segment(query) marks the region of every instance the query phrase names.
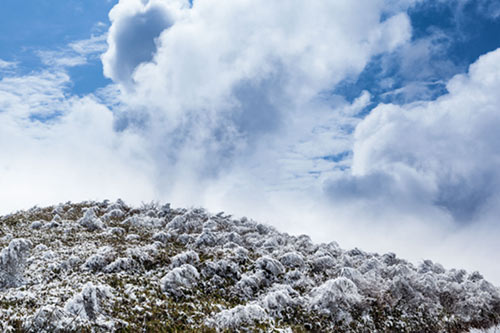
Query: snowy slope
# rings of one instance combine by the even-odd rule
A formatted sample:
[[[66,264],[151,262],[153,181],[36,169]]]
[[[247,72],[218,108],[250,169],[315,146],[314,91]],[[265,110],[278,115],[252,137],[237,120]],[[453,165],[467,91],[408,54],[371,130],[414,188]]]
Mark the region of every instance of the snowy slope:
[[[466,332],[474,328],[488,328],[500,324],[500,290],[486,281],[477,272],[469,273],[458,269],[446,270],[440,265],[426,260],[417,267],[391,253],[380,255],[359,250],[343,250],[334,242],[327,244],[313,244],[308,236],[291,236],[245,218],[236,220],[221,213],[214,215],[200,209],[171,209],[169,205],[148,204],[140,208],[132,208],[119,201],[112,203],[105,201],[62,204],[46,208],[35,208],[0,218],[0,331],[42,332],[67,331],[101,332],[244,331],[276,331],[291,332],[320,331],[349,332]]]

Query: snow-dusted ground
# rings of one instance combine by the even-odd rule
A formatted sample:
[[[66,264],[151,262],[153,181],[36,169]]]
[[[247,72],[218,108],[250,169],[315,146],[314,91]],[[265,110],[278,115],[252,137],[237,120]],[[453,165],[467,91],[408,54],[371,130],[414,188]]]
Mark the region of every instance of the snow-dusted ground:
[[[291,236],[245,218],[236,220],[221,213],[214,215],[200,209],[171,209],[169,205],[148,204],[140,208],[132,208],[120,201],[113,203],[103,202],[68,203],[46,208],[35,208],[0,218],[0,331],[48,332],[85,331],[97,332],[120,331],[134,332],[177,331],[280,331],[287,332],[318,331],[353,332],[467,332],[474,328],[490,328],[500,323],[500,290],[486,281],[477,272],[469,273],[458,269],[446,270],[440,265],[427,260],[416,267],[390,253],[382,255],[364,252],[358,249],[343,250],[334,242],[326,244],[313,244],[308,236]]]

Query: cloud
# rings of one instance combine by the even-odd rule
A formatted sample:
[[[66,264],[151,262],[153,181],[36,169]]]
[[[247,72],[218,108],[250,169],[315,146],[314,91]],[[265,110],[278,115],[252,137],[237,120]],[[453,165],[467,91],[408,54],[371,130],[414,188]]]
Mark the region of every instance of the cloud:
[[[280,159],[285,145],[295,145],[307,131],[322,125],[330,107],[318,97],[325,90],[330,90],[344,77],[357,75],[373,55],[393,50],[409,40],[411,35],[410,24],[406,13],[397,11],[388,16],[385,1],[363,1],[348,3],[331,3],[320,1],[275,4],[268,1],[239,2],[229,1],[198,1],[191,7],[187,1],[120,1],[110,13],[112,24],[108,38],[109,48],[103,59],[105,73],[122,86],[122,107],[119,112],[119,128],[130,127],[144,132],[165,175],[182,174],[202,182],[217,178],[249,160]],[[252,170],[256,177],[269,177],[265,167],[274,168],[267,163]],[[162,188],[176,187],[173,183],[186,181],[181,177],[165,177],[170,180]],[[295,122],[299,117],[309,126],[302,130]],[[149,15],[159,18],[147,21],[147,30],[143,25]],[[136,39],[148,44],[142,48],[137,46]],[[350,116],[342,122],[351,124]],[[292,133],[292,129],[299,129],[299,134]],[[138,55],[137,48],[145,52]]]
[[[0,59],[0,70],[11,69],[16,67],[17,65],[17,63],[15,62],[11,62]]]
[[[44,72],[24,76],[12,77],[0,79],[0,148],[3,156],[0,160],[0,209],[4,213],[14,209],[26,208],[30,205],[45,205],[72,200],[118,198],[124,194],[132,200],[139,202],[145,197],[153,197],[151,182],[147,175],[154,174],[142,148],[143,143],[139,137],[129,133],[117,133],[113,131],[113,115],[110,110],[98,102],[91,96],[80,98],[67,96],[68,76],[62,72]]]
[[[112,9],[109,15],[112,25],[109,32],[108,42],[109,46],[107,52],[103,56],[104,74],[115,81],[124,84],[129,84],[133,73],[136,67],[141,63],[151,61],[156,50],[155,40],[159,37],[160,33],[172,25],[173,19],[168,8],[169,4],[163,1],[123,0]]]
[[[476,63],[471,66],[468,75],[456,75],[447,85],[448,94],[432,102],[415,103],[402,106],[388,105],[381,105],[376,108],[358,126],[355,133],[354,155],[352,169],[353,176],[364,177],[372,173],[384,173],[393,178],[406,179],[412,177],[433,195],[424,195],[433,204],[444,208],[458,220],[466,222],[482,213],[481,208],[493,199],[498,183],[497,171],[499,154],[496,143],[497,139],[494,128],[500,124],[497,110],[500,106],[500,100],[495,92],[500,86],[500,68],[496,63],[500,58],[500,49],[481,57]]]
[[[61,69],[79,66],[88,64],[89,61],[97,59],[107,49],[106,40],[106,34],[102,34],[100,35],[93,35],[89,38],[75,41],[64,47],[57,50],[41,50],[37,51],[37,54],[40,58],[43,64],[49,67],[56,67]]]
[[[500,179],[498,171],[500,165],[499,136],[496,130],[500,125],[500,99],[497,92],[500,87],[500,49],[480,57],[477,62],[470,66],[468,73],[456,75],[447,84],[448,93],[433,101],[412,103],[399,106],[389,104],[377,106],[356,128],[354,136],[352,167],[350,175],[331,180],[326,186],[326,191],[332,200],[360,208],[365,219],[369,216],[375,224],[390,226],[391,230],[412,230],[416,225],[434,224],[426,238],[441,239],[441,248],[432,247],[437,257],[444,256],[446,261],[459,265],[461,260],[453,257],[453,250],[460,251],[456,246],[464,246],[488,256],[492,263],[500,249],[496,240],[500,227],[496,221],[500,205]],[[481,269],[496,277],[500,276],[500,270],[489,267]],[[413,216],[418,222],[403,223],[404,216]],[[427,241],[419,239],[420,246],[424,247]],[[471,262],[463,261],[463,265],[474,266]]]

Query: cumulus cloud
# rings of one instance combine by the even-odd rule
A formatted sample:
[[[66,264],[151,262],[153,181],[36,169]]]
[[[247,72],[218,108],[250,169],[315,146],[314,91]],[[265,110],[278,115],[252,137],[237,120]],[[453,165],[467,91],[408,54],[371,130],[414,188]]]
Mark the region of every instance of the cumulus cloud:
[[[173,19],[168,9],[169,3],[164,1],[154,0],[150,1],[134,0],[122,1],[112,9],[109,15],[112,25],[109,32],[108,42],[109,46],[107,52],[103,56],[104,74],[115,81],[125,84],[130,83],[131,77],[136,67],[141,63],[151,61],[156,49],[156,44],[155,40],[159,37],[160,33],[172,25]]]
[[[330,181],[325,188],[333,200],[349,202],[381,216],[379,220],[393,221],[399,217],[412,215],[423,224],[427,221],[445,228],[439,233],[426,236],[439,238],[450,247],[443,250],[450,256],[456,246],[467,246],[475,251],[486,252],[489,260],[494,260],[492,252],[500,250],[494,237],[486,235],[484,230],[490,230],[491,235],[498,235],[500,228],[496,221],[500,205],[498,193],[500,184],[498,171],[500,160],[497,129],[500,124],[500,99],[497,92],[500,87],[500,49],[483,56],[471,66],[467,74],[456,75],[446,86],[449,93],[433,101],[412,103],[400,106],[392,105],[379,105],[357,126],[354,136],[352,171],[349,176]],[[492,275],[500,276],[499,270],[484,268]],[[403,229],[408,226],[402,223],[397,228]]]
[[[495,92],[500,86],[500,68],[497,63],[500,58],[500,49],[482,57],[471,67],[467,75],[457,75],[447,84],[448,94],[433,102],[407,104],[403,106],[381,105],[374,109],[358,126],[355,133],[354,156],[351,170],[356,180],[362,182],[363,177],[370,179],[369,175],[381,173],[395,181],[412,180],[416,186],[404,186],[402,191],[419,186],[426,189],[420,197],[427,199],[429,203],[446,209],[456,220],[466,222],[484,213],[482,208],[488,205],[489,200],[495,200],[495,194],[498,183],[497,171],[499,156],[495,127],[500,125],[498,110],[500,106],[500,99]]]
[[[184,182],[186,178],[196,178],[195,182],[215,179],[223,172],[228,174],[230,168],[246,165],[251,159],[261,161],[282,159],[283,145],[294,145],[313,128],[323,126],[332,108],[317,97],[325,90],[331,90],[341,79],[358,74],[373,55],[391,51],[409,40],[412,31],[406,13],[399,11],[388,13],[395,6],[387,6],[385,1],[359,1],[347,3],[333,3],[322,1],[299,1],[277,4],[267,1],[207,1],[196,1],[192,8],[187,1],[120,1],[110,13],[112,23],[108,39],[110,47],[103,59],[105,73],[123,86],[122,102],[124,107],[119,111],[119,128],[131,127],[145,131],[164,173],[164,188],[176,187],[175,182]],[[129,39],[135,36],[146,44],[147,55],[136,55],[137,44]],[[253,168],[254,177],[268,177],[270,165]],[[163,18],[143,29],[144,16],[157,15]],[[298,118],[309,127],[300,129]],[[350,124],[352,120],[348,117],[342,121]],[[173,174],[186,177],[166,177]]]

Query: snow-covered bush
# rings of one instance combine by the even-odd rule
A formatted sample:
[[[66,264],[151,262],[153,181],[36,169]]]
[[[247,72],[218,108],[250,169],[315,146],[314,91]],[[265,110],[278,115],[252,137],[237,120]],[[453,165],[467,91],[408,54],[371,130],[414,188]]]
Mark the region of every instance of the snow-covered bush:
[[[82,266],[82,269],[87,270],[95,271],[99,271],[112,262],[116,254],[113,248],[109,246],[105,246],[98,249],[95,254],[91,255],[85,262]]]
[[[184,264],[189,264],[193,265],[198,263],[200,261],[199,257],[197,253],[191,250],[179,254],[173,257],[171,261],[171,265],[169,265],[173,268],[178,267]]]
[[[267,315],[265,311],[257,304],[249,304],[245,305],[239,305],[231,309],[222,311],[216,315],[213,319],[206,322],[211,326],[215,327],[221,330],[236,330],[246,326],[250,326],[267,319]]]
[[[82,218],[78,220],[78,223],[83,227],[90,231],[93,231],[98,230],[104,228],[104,225],[102,221],[96,216],[95,209],[94,207],[87,208]]]
[[[55,207],[35,208],[0,218],[1,243],[5,247],[0,253],[0,331],[77,331],[84,330],[96,332],[121,331],[145,332],[168,331],[208,331],[212,328],[221,331],[242,331],[395,332],[467,332],[471,328],[488,328],[500,323],[500,291],[476,272],[470,274],[463,270],[447,270],[440,265],[427,260],[415,266],[391,253],[380,255],[356,249],[343,251],[335,242],[315,245],[308,236],[291,236],[245,218],[235,219],[221,213],[213,215],[201,209],[172,209],[169,205],[148,204],[138,209],[128,207],[122,202],[110,203],[105,201],[61,204]]]
[[[110,287],[102,285],[95,285],[90,282],[83,287],[82,291],[74,296],[66,302],[64,309],[72,314],[80,317],[85,320],[94,321],[101,313],[103,311],[102,302],[113,296]]]
[[[339,277],[327,281],[318,287],[312,290],[310,296],[310,305],[312,310],[332,317],[337,321],[344,321],[348,323],[352,320],[350,313],[352,307],[362,301],[362,297],[358,292],[356,285],[349,279],[343,277]]]
[[[23,283],[23,274],[28,254],[33,244],[28,240],[22,238],[10,240],[8,247],[3,249],[0,254],[0,289],[14,287],[18,286]]]
[[[196,268],[189,264],[185,264],[175,268],[168,273],[160,280],[160,284],[162,291],[171,295],[176,296],[183,296],[185,292],[189,292],[198,282],[200,276]]]

